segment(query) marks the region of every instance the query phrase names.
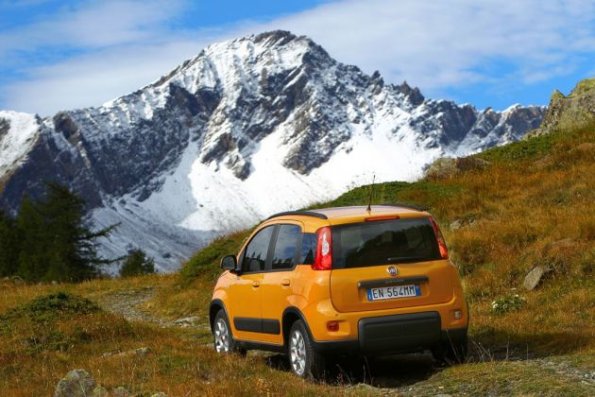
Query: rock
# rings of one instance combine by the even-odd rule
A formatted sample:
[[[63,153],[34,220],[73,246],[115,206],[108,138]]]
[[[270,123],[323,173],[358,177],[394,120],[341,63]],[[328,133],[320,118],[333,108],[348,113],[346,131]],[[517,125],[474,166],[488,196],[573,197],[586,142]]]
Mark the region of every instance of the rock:
[[[123,352],[106,352],[102,354],[102,357],[105,358],[114,356],[117,357],[122,357],[133,356],[144,357],[151,352],[151,349],[147,347],[142,347],[140,348],[139,348]]]
[[[136,349],[135,348],[134,352],[137,356],[141,357],[145,357],[147,354],[151,352],[151,349],[147,347],[144,347]]]
[[[426,169],[425,174],[426,177],[432,179],[448,179],[454,177],[458,172],[456,165],[456,159],[447,157],[437,159]]]
[[[354,384],[353,388],[359,390],[357,391],[362,391],[368,393],[378,393],[378,391],[379,389],[373,386],[366,383],[359,383],[355,385]]]
[[[76,369],[69,372],[57,385],[54,393],[54,397],[87,397],[92,395],[92,393],[96,386],[95,380],[91,377],[89,373],[83,369]]]
[[[523,285],[526,290],[532,290],[536,288],[540,283],[545,275],[550,271],[548,268],[541,266],[535,266],[526,276]]]
[[[451,230],[456,230],[460,229],[463,225],[463,222],[460,220],[456,220],[449,225],[449,226]]]
[[[482,170],[487,168],[491,163],[483,159],[476,157],[470,156],[468,157],[456,158],[456,167],[458,171],[464,172],[476,170]]]
[[[9,278],[13,283],[18,284],[24,284],[24,280],[21,277],[17,276],[13,276]]]
[[[200,318],[196,316],[190,316],[192,317],[187,317],[178,319],[174,321],[174,325],[175,324],[184,328],[188,327],[192,327],[196,326],[199,322]]]
[[[129,391],[125,388],[121,386],[120,386],[115,389],[114,388],[113,395],[115,397],[130,397],[131,395]]]
[[[109,394],[108,390],[104,387],[99,385],[94,389],[92,395],[91,393],[91,397],[108,397],[109,395]]]

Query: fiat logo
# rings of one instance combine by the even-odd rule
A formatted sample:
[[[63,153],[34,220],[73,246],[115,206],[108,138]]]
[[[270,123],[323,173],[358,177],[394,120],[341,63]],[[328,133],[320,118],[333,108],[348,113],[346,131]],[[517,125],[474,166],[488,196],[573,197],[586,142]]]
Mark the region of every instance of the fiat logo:
[[[398,271],[396,267],[394,266],[388,266],[387,271],[391,277],[396,277],[398,275]]]

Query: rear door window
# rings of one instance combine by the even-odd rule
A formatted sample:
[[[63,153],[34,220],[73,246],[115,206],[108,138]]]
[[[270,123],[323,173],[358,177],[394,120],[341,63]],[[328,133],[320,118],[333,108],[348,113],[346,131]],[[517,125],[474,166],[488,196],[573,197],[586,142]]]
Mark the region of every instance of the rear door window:
[[[413,219],[400,219],[385,221],[379,221],[345,225],[334,227],[332,231],[333,249],[333,268],[349,268],[370,266],[393,263],[402,263],[426,261],[440,259],[438,247],[432,226],[428,218],[417,218]]]
[[[278,230],[272,262],[272,270],[287,269],[291,269],[296,263],[298,255],[298,245],[301,240],[301,228],[296,225],[283,224],[278,226]]]

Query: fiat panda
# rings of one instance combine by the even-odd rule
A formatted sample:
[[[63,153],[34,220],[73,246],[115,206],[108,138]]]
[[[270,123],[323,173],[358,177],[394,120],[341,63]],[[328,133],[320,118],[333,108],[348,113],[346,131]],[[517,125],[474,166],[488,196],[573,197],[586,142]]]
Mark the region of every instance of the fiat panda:
[[[216,351],[221,353],[236,352],[244,353],[249,349],[262,349],[287,353],[292,372],[301,377],[318,378],[324,373],[326,360],[336,355],[351,354],[374,356],[430,350],[438,360],[462,361],[466,353],[468,321],[468,311],[457,269],[449,260],[447,246],[436,222],[429,213],[418,207],[383,205],[330,208],[280,213],[272,216],[257,227],[237,254],[225,256],[221,262],[222,273],[215,285],[210,306],[210,322]]]

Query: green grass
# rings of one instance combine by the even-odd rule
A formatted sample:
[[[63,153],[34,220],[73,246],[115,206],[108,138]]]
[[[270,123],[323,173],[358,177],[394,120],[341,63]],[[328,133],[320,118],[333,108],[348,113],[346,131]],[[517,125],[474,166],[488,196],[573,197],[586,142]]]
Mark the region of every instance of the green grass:
[[[251,232],[251,229],[215,239],[211,244],[199,251],[188,260],[180,272],[181,278],[186,282],[194,279],[198,277],[202,277],[213,280],[217,277],[220,272],[219,266],[221,258],[226,255],[237,253],[241,245]]]

